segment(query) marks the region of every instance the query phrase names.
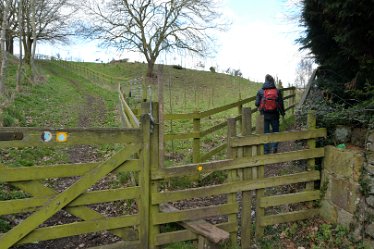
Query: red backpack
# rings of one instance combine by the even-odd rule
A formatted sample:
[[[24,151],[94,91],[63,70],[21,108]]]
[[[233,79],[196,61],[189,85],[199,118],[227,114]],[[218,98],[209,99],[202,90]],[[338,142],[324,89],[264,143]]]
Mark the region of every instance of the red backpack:
[[[276,88],[273,88],[269,89],[264,89],[264,95],[261,101],[260,106],[260,110],[265,111],[273,111],[277,110],[278,105],[277,102],[278,95],[278,91]]]

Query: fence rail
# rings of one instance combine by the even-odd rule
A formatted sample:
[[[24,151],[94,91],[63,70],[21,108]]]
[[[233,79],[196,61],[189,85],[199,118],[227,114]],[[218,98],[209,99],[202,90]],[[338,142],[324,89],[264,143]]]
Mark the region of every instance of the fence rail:
[[[253,231],[251,227],[256,226],[256,237],[262,237],[265,226],[309,218],[318,214],[319,210],[315,208],[295,210],[290,212],[275,214],[265,214],[265,209],[281,205],[289,205],[318,200],[321,191],[309,188],[308,184],[320,180],[320,172],[315,169],[315,158],[324,157],[324,149],[313,147],[263,156],[262,147],[264,143],[299,140],[311,141],[326,136],[326,129],[316,129],[310,120],[309,130],[268,134],[252,134],[251,108],[243,108],[240,134],[236,134],[237,128],[237,119],[228,119],[227,159],[216,161],[164,168],[159,162],[159,132],[160,126],[157,119],[151,127],[149,103],[144,103],[141,127],[134,129],[111,129],[107,130],[93,129],[48,129],[54,138],[61,130],[69,135],[65,143],[50,143],[51,146],[74,145],[78,143],[67,143],[69,139],[85,142],[80,136],[91,136],[124,144],[124,148],[103,162],[15,168],[0,164],[0,182],[12,185],[29,194],[24,199],[0,200],[0,215],[22,214],[29,216],[0,237],[0,248],[7,248],[18,245],[107,230],[124,240],[101,248],[110,248],[120,246],[127,248],[157,248],[170,243],[191,240],[198,241],[198,249],[206,248],[208,242],[206,233],[193,227],[198,225],[214,227],[213,231],[229,233],[232,241],[236,241],[239,223],[241,227],[240,243],[243,249],[250,248]],[[1,128],[0,148],[8,147],[9,140],[16,139],[20,147],[48,144],[42,140],[41,134],[46,129],[24,128]],[[212,172],[224,172],[227,177],[225,181],[199,187],[189,186],[179,189],[171,189],[164,183],[179,177],[199,176]],[[105,177],[120,172],[136,172],[138,181],[136,185],[114,189],[91,189],[94,184]],[[102,205],[125,200],[136,200],[138,211],[130,215],[121,214],[114,217],[108,217],[90,207],[99,203]],[[275,164],[300,160],[308,162],[308,169],[302,172],[273,176],[264,175],[264,168]],[[62,209],[81,220],[74,222],[41,227],[44,222]],[[295,193],[284,193],[274,196],[264,190],[297,183],[307,183],[307,187]],[[44,183],[47,179],[77,177],[75,183],[61,192]],[[205,206],[194,205],[186,209],[178,209],[178,202],[188,202],[203,198],[210,198],[221,195],[222,201]],[[165,231],[162,227],[175,222],[182,224],[186,229],[175,231]],[[215,225],[209,223],[204,220],[214,216],[227,217],[226,221]],[[252,191],[256,191],[256,207],[252,207]],[[238,203],[236,197],[239,192],[242,196],[242,201]],[[152,111],[154,117],[158,117],[156,107]],[[251,218],[255,209],[255,221]],[[165,209],[166,202],[170,208]],[[217,244],[223,240],[216,239]],[[257,130],[262,130],[258,125]],[[109,135],[110,139],[104,138]]]
[[[211,149],[207,152],[204,155],[201,150],[202,144],[201,140],[208,135],[227,127],[227,122],[225,121],[208,128],[202,131],[202,119],[236,108],[238,109],[238,116],[234,118],[238,122],[240,122],[242,117],[241,112],[244,106],[249,104],[254,102],[257,97],[253,96],[227,105],[200,112],[172,114],[164,114],[164,121],[178,121],[185,120],[192,121],[193,127],[192,131],[180,133],[165,133],[165,141],[181,140],[186,139],[193,139],[192,154],[192,161],[195,163],[206,161],[222,151],[228,147],[226,143],[221,144]],[[295,87],[290,87],[281,89],[282,93],[289,93],[284,98],[287,102],[286,111],[295,109]],[[251,110],[252,114],[257,112],[256,107]]]

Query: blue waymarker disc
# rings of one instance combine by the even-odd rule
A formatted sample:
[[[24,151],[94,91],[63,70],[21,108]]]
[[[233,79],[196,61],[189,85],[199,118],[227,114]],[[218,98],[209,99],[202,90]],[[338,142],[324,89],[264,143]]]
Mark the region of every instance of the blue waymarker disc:
[[[42,141],[46,142],[50,142],[51,141],[53,137],[52,133],[48,131],[44,131],[42,134],[41,139],[42,137]]]

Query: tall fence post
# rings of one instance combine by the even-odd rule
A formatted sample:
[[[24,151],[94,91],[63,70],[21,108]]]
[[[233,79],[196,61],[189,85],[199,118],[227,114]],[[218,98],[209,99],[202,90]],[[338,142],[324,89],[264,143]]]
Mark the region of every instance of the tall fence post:
[[[261,207],[260,206],[260,201],[263,196],[264,198],[264,194],[265,190],[263,189],[259,189],[256,192],[256,238],[261,238],[264,234],[264,226],[261,225],[262,223],[263,218],[265,214],[265,209]],[[263,115],[259,115],[257,116],[256,125],[256,133],[259,134],[263,134],[264,132],[264,117]],[[257,169],[257,179],[261,179],[264,178],[264,166],[258,166]],[[263,155],[264,151],[264,145],[259,145],[257,148],[257,155]]]
[[[243,191],[242,194],[242,202],[241,225],[241,249],[249,249],[251,245],[252,235],[252,220],[251,216],[252,208],[252,191]],[[251,135],[252,131],[252,115],[251,108],[242,108],[242,125],[241,130],[242,136],[246,136]],[[252,179],[252,168],[245,168],[243,171],[243,181],[250,180]],[[247,147],[243,147],[243,153],[242,153],[244,157],[251,156],[251,149]]]
[[[143,144],[141,162],[142,160],[142,165],[139,178],[140,180],[140,185],[142,194],[140,198],[141,200],[139,214],[140,218],[139,235],[142,247],[145,248],[149,248],[149,244],[150,218],[150,162],[151,164],[150,155],[150,116],[144,113],[141,118],[141,125],[143,136]]]
[[[193,152],[193,163],[199,163],[201,159],[200,155],[201,155],[200,151],[201,147],[200,135],[201,125],[201,121],[200,117],[198,118],[194,118],[193,121],[193,133],[198,136],[196,137],[194,137],[193,140],[193,144],[192,148]],[[196,113],[198,113],[197,111]]]
[[[227,135],[227,145],[228,143],[227,152],[227,158],[233,158],[233,159],[237,157],[237,151],[231,147],[231,137],[237,136],[236,135],[236,120],[233,118],[229,118],[227,121],[228,130]],[[228,182],[233,182],[236,180],[237,176],[237,171],[235,170],[229,170],[228,173]],[[227,203],[230,204],[236,203],[236,193],[232,193],[227,195]],[[229,215],[228,216],[228,222],[231,223],[237,224],[237,218],[236,214],[231,214]],[[230,234],[231,243],[236,244],[236,240],[237,236],[235,231]]]
[[[240,104],[238,107],[238,115],[242,115],[243,113],[243,104]],[[242,132],[243,126],[243,121],[242,121],[238,124],[240,125],[239,128]],[[243,116],[242,117],[243,119]]]
[[[142,109],[142,113],[151,115],[153,123],[151,125],[152,128],[150,136],[150,174],[155,171],[159,170],[159,140],[158,142],[159,134],[158,111],[158,102],[144,102],[141,107]],[[153,249],[157,248],[156,244],[157,244],[156,238],[159,233],[159,226],[152,223],[153,217],[158,214],[159,209],[158,205],[152,205],[152,193],[157,193],[159,184],[157,181],[152,181],[150,177],[149,190],[149,194],[148,198],[149,204],[149,216],[150,222],[148,235],[149,247],[147,248]]]
[[[307,126],[308,130],[314,130],[316,127],[316,112],[314,111],[309,111],[307,115]],[[315,159],[313,158],[308,160],[307,161],[307,170],[310,171],[314,170],[315,168]],[[308,139],[307,141],[307,145],[309,149],[313,149],[316,148],[316,140],[314,139]],[[314,188],[314,182],[308,182],[306,185],[306,189],[309,190],[315,189]]]
[[[295,114],[296,96],[296,88],[295,86],[292,90],[292,93],[293,97],[291,99],[292,110],[292,114]]]

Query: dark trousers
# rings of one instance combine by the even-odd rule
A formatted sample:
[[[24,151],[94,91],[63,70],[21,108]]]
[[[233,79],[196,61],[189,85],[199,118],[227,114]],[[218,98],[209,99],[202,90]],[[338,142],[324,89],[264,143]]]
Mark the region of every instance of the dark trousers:
[[[278,113],[274,114],[273,113],[269,114],[265,113],[264,116],[264,133],[280,132],[279,131],[279,115]],[[269,143],[264,145],[264,153],[267,154],[271,153],[272,152],[277,152],[278,147],[278,143]]]

